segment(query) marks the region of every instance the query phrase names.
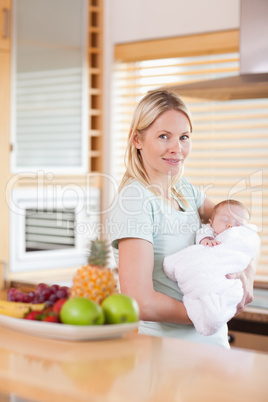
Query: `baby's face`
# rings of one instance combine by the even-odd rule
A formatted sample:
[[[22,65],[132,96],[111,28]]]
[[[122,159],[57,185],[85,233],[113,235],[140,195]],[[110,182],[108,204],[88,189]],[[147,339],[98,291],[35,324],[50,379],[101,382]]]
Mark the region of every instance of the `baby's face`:
[[[215,215],[213,221],[209,220],[211,225],[217,235],[228,229],[232,227],[237,226],[245,225],[248,220],[248,215],[246,210],[237,205],[223,204],[225,205],[220,206]]]

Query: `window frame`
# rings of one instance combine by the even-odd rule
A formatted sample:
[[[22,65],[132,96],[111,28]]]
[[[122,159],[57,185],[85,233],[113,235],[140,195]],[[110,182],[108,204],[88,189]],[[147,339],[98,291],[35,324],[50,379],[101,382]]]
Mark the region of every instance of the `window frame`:
[[[115,62],[127,63],[158,59],[180,57],[199,56],[207,54],[235,53],[239,53],[239,30],[231,30],[225,31],[204,34],[187,36],[182,37],[153,40],[141,42],[129,43],[115,45],[114,50],[114,56]],[[261,270],[256,276],[256,282],[268,282],[268,272]],[[267,257],[267,252],[263,254]]]

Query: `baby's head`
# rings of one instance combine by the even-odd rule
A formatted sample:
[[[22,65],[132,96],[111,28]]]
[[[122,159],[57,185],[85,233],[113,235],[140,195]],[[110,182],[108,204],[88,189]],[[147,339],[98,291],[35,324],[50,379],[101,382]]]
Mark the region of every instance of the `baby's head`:
[[[225,200],[216,205],[213,210],[211,218],[209,222],[212,227],[217,235],[228,229],[232,227],[237,226],[245,225],[248,221],[250,217],[249,213],[246,207],[241,202],[234,200]]]

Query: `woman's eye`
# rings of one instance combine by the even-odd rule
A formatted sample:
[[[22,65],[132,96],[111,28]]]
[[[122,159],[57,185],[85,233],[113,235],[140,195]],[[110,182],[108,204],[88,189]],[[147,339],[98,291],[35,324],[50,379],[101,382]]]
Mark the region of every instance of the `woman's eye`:
[[[161,134],[159,137],[159,138],[164,139],[168,139],[168,138],[167,134]]]
[[[189,136],[188,135],[184,135],[180,137],[180,140],[188,140],[189,138]]]

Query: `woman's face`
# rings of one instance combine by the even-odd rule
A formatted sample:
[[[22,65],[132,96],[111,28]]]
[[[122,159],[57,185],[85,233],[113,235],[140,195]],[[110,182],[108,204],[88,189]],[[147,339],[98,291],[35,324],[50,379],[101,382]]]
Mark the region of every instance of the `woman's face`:
[[[190,122],[184,113],[175,110],[171,110],[161,114],[149,128],[141,135],[137,135],[133,142],[136,147],[140,151],[145,169],[149,177],[152,181],[156,181],[164,176],[172,175],[171,176],[177,175],[182,168],[191,150]]]

